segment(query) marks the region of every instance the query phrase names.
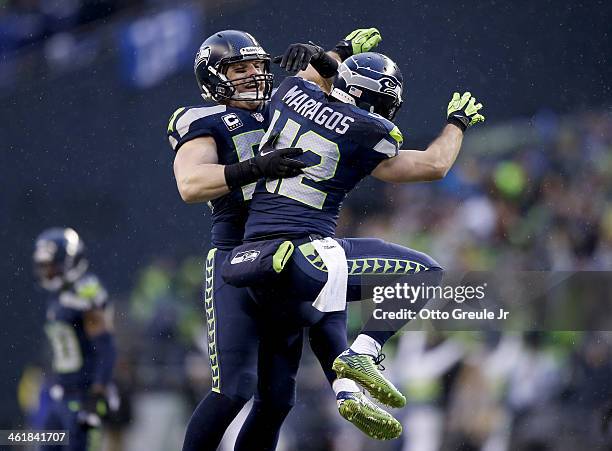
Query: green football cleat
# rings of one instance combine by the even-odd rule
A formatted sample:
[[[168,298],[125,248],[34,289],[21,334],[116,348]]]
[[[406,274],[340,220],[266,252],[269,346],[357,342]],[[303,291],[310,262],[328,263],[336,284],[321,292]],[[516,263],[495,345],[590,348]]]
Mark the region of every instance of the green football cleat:
[[[340,378],[348,378],[358,383],[368,391],[370,395],[382,403],[391,407],[400,408],[406,405],[406,399],[393,384],[382,375],[377,366],[384,356],[382,355],[375,359],[370,355],[356,353],[349,348],[337,357],[333,363],[332,368]]]
[[[389,440],[394,439],[400,436],[402,432],[402,426],[392,415],[374,404],[361,392],[340,392],[337,396],[338,409],[341,416],[353,424],[368,436],[374,439],[381,440]]]

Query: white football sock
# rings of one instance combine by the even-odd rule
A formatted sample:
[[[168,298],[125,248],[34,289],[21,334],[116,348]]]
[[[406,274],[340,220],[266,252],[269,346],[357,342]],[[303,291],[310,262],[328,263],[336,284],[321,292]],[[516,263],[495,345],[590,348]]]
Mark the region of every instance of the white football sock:
[[[336,395],[341,392],[359,392],[360,390],[357,384],[353,380],[346,378],[336,379],[332,384],[332,387]]]
[[[375,339],[367,335],[363,334],[359,334],[358,336],[350,347],[351,350],[357,353],[362,354],[367,354],[375,357],[379,355],[382,347]]]

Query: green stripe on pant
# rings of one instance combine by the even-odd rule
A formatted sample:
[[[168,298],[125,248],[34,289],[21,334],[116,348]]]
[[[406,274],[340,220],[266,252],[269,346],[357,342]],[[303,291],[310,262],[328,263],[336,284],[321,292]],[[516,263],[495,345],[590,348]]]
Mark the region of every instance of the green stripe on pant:
[[[217,249],[213,248],[208,253],[205,266],[205,282],[204,299],[206,314],[207,325],[208,335],[207,333],[208,348],[212,382],[211,389],[214,392],[220,393],[220,373],[217,355],[216,330],[214,300],[214,272],[215,256]]]

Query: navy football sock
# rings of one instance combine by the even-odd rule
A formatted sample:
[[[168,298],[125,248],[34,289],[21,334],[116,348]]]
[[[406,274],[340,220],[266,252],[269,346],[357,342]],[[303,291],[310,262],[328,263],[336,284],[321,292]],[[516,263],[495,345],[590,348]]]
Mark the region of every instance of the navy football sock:
[[[347,339],[346,322],[347,315],[345,310],[337,312],[326,313],[322,320],[309,328],[309,341],[312,350],[319,361],[327,379],[331,385],[337,377],[336,373],[332,369],[333,360],[348,347]]]
[[[253,405],[250,412],[241,429],[236,441],[234,451],[271,451],[275,450],[278,442],[281,426],[293,406],[287,405],[282,405],[256,400]]]
[[[198,405],[192,415],[188,424],[183,446],[182,451],[212,451],[216,450],[227,428],[248,400],[240,398],[233,399],[215,392],[210,392]]]

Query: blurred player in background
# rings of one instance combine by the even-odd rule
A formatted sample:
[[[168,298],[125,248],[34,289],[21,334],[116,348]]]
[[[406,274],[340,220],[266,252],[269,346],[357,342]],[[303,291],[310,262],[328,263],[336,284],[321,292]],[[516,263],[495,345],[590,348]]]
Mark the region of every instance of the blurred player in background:
[[[363,53],[349,58],[341,65],[329,96],[316,84],[298,77],[289,77],[283,81],[270,102],[271,123],[263,141],[271,137],[278,147],[297,146],[306,152],[296,158],[308,164],[300,176],[258,182],[245,231],[245,244],[236,250],[258,249],[252,258],[230,263],[242,263],[242,268],[232,269],[229,263],[223,267],[229,272],[260,271],[262,283],[251,286],[255,299],[269,317],[282,318],[282,325],[294,324],[295,342],[301,343],[301,325],[313,325],[328,338],[336,332],[337,342],[317,355],[330,379],[335,379],[331,365],[340,378],[332,382],[341,412],[348,420],[359,406],[369,403],[354,382],[343,379],[347,377],[359,383],[381,402],[394,407],[402,407],[406,399],[376,369],[382,345],[407,321],[368,324],[352,346],[346,352],[346,306],[337,303],[347,282],[349,300],[360,300],[360,276],[370,274],[415,274],[421,271],[432,273],[442,270],[438,264],[425,254],[375,239],[333,239],[340,205],[346,194],[368,173],[387,182],[429,181],[443,177],[453,164],[460,149],[463,133],[470,126],[485,119],[477,112],[481,107],[469,93],[454,95],[447,109],[448,124],[425,151],[399,151],[403,136],[391,121],[401,105],[403,82],[399,69],[388,57],[374,53]],[[280,390],[275,378],[279,367],[297,368],[300,353],[292,355],[277,345],[279,356],[274,356],[274,349],[259,353],[267,359],[268,365],[260,365],[260,389]],[[264,437],[261,431],[269,426],[269,420],[255,404],[238,439],[242,443],[249,443],[256,449],[272,449],[273,437]],[[310,43],[290,46],[280,63],[289,70],[305,69],[311,56],[325,58],[323,50]],[[379,418],[373,429],[356,422],[357,426],[373,438],[393,438],[399,435],[388,418]],[[277,246],[283,254],[283,267],[276,268],[276,252],[273,260],[278,277],[273,279],[262,257],[273,251],[269,246]],[[337,63],[328,57],[325,79],[335,74]],[[348,261],[352,264],[346,275]]]
[[[204,41],[195,59],[196,78],[206,103],[198,107],[180,108],[172,115],[168,129],[169,142],[175,152],[174,171],[181,197],[187,202],[208,202],[212,209],[212,246],[206,258],[205,304],[207,317],[209,353],[212,376],[212,389],[195,410],[188,425],[183,450],[216,449],[227,427],[255,391],[259,340],[274,343],[288,336],[274,327],[265,327],[265,322],[259,322],[259,311],[247,291],[224,283],[219,274],[219,266],[233,248],[241,244],[250,200],[257,180],[261,178],[274,179],[299,175],[305,164],[291,158],[303,153],[299,148],[289,148],[255,154],[268,124],[267,102],[272,94],[272,75],[270,71],[270,57],[252,36],[240,31],[228,30],[214,34]],[[278,386],[290,388],[256,396],[256,406],[263,411],[277,441],[280,425],[294,403],[294,385],[283,383]],[[380,34],[374,29],[353,31],[342,43],[346,47],[368,49],[380,42]],[[296,354],[301,343],[292,342],[285,345],[286,352]],[[293,376],[291,370],[277,374],[280,379]]]
[[[35,271],[39,284],[50,293],[47,305],[45,328],[53,353],[53,372],[45,384],[49,389],[50,404],[46,406],[42,421],[43,428],[47,430],[69,430],[69,451],[101,450],[101,421],[108,413],[108,395],[116,354],[112,331],[112,315],[107,299],[107,294],[96,276],[87,272],[88,266],[84,244],[77,232],[70,228],[52,228],[44,231],[36,239],[33,257]],[[63,446],[59,447],[46,446],[41,449],[67,449]]]

